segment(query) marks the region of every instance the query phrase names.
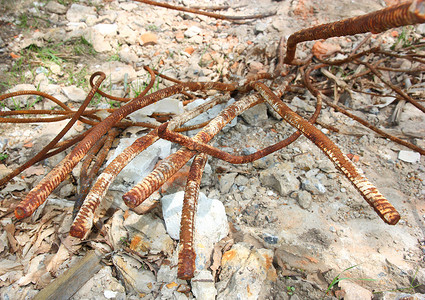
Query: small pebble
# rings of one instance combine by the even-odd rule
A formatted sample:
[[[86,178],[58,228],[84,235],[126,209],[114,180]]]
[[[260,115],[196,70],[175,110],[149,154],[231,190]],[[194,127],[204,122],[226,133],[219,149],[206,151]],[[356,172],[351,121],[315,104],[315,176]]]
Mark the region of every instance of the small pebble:
[[[268,243],[269,244],[277,244],[278,240],[278,237],[265,233],[263,236],[264,241]]]

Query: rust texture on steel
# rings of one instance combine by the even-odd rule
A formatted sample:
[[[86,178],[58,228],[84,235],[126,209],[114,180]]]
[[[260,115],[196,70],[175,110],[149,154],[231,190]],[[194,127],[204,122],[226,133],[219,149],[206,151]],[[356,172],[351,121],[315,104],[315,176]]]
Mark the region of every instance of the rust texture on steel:
[[[65,177],[87,153],[94,143],[118,122],[131,113],[152,103],[180,92],[189,90],[193,91],[207,89],[214,89],[226,91],[231,91],[235,89],[235,85],[214,82],[202,83],[191,82],[176,85],[158,91],[143,97],[137,97],[108,116],[104,121],[94,128],[90,134],[83,139],[61,163],[56,167],[33,189],[29,193],[25,199],[20,203],[15,211],[16,217],[20,219],[27,217],[33,213],[35,209],[43,203],[50,194],[65,178]]]
[[[160,162],[154,170],[139,183],[129,191],[123,195],[123,199],[127,206],[131,207],[135,207],[139,205],[154,192],[160,188],[165,182],[167,180],[185,165],[197,152],[184,148],[179,149],[179,150]],[[206,143],[211,140],[221,129],[238,115],[244,111],[257,104],[263,102],[256,96],[248,96],[229,106],[224,110],[206,126],[194,136],[193,140]]]
[[[195,228],[195,217],[199,194],[200,184],[204,168],[209,157],[204,153],[200,153],[195,156],[191,166],[187,180],[185,191],[181,218],[180,235],[180,242],[181,246],[178,258],[178,278],[183,279],[190,279],[194,277],[195,267],[195,262],[196,254],[194,250],[193,243]]]
[[[425,2],[421,1],[411,1],[362,16],[322,25],[300,31],[290,36],[287,45],[286,58],[283,51],[284,43],[281,38],[277,54],[278,58],[274,74],[261,73],[243,80],[239,83],[200,82],[185,82],[165,76],[146,67],[150,75],[150,85],[136,98],[114,97],[98,89],[106,75],[100,72],[93,74],[90,80],[91,89],[79,111],[74,111],[53,96],[37,91],[21,91],[0,96],[0,101],[20,95],[37,95],[56,103],[62,110],[23,110],[0,113],[0,123],[48,122],[71,119],[63,130],[33,158],[0,180],[0,186],[5,184],[12,178],[31,165],[77,144],[66,157],[33,188],[15,210],[16,218],[21,219],[30,216],[34,211],[66,177],[77,164],[84,159],[80,175],[80,188],[77,206],[83,201],[70,230],[72,237],[87,238],[95,221],[99,218],[98,211],[110,186],[122,169],[126,166],[139,154],[161,138],[169,140],[182,146],[179,150],[161,161],[144,179],[123,195],[124,202],[131,208],[137,208],[188,162],[195,156],[187,180],[182,214],[180,237],[181,246],[178,264],[178,278],[189,279],[194,275],[196,254],[193,248],[194,228],[200,181],[208,155],[236,164],[251,162],[286,147],[302,134],[319,147],[354,186],[385,223],[395,225],[401,217],[396,210],[376,188],[326,135],[313,125],[317,120],[324,103],[384,137],[425,155],[425,150],[407,141],[391,135],[351,113],[338,102],[337,89],[347,90],[350,86],[345,81],[353,82],[364,76],[376,76],[401,100],[409,102],[425,113],[423,106],[402,88],[383,77],[382,72],[407,72],[403,69],[392,68],[382,65],[392,57],[409,60],[413,62],[423,62],[423,57],[414,53],[400,54],[384,51],[377,47],[357,52],[370,39],[369,35],[343,60],[328,60],[318,59],[318,64],[311,58],[301,67],[288,65],[302,63],[294,60],[297,43],[305,41],[368,32],[381,32],[390,28],[425,22]],[[289,124],[297,130],[290,137],[247,156],[232,155],[210,145],[211,140],[232,120],[247,109],[264,102],[270,106]],[[196,97],[189,92],[217,90],[219,95],[192,110],[177,116],[154,114],[156,121],[152,123],[130,122],[124,119],[132,112],[172,95],[182,94],[188,97],[187,104]],[[153,129],[138,139],[121,153],[97,176],[99,170],[114,140],[120,134],[120,129],[129,126],[141,126]],[[316,110],[307,120],[291,110],[280,98],[288,91],[298,90],[309,90],[316,100]],[[111,114],[103,120],[94,114],[99,110],[86,110],[87,105],[95,94],[123,102],[122,108],[107,110]],[[185,123],[219,104],[229,100],[231,91],[237,100],[222,110],[218,116],[204,123],[185,127]],[[342,81],[326,68],[352,64],[364,69]],[[66,141],[59,141],[77,120],[94,127]],[[171,81],[176,84],[147,95],[155,81],[155,75]],[[168,4],[145,0],[136,0],[144,3],[200,14],[199,10],[172,6]],[[177,132],[201,128],[192,139]],[[314,74],[318,70],[326,76],[324,81],[318,81]],[[13,116],[26,116],[31,114],[45,117],[20,119]],[[212,17],[230,18],[218,14],[202,12]],[[272,89],[262,81],[273,79]],[[378,61],[367,60],[372,55],[378,55]],[[379,97],[391,95],[387,92],[374,94]],[[333,92],[335,96],[334,102],[329,97]]]
[[[327,136],[311,124],[294,112],[285,104],[266,86],[260,82],[255,82],[252,85],[264,98],[283,119],[299,130],[309,139],[324,152],[339,170],[345,175],[377,213],[386,223],[393,225],[399,221],[400,216],[393,206],[387,200],[365,176],[360,173],[350,159],[345,155],[341,151]]]
[[[181,6],[174,6],[170,4],[162,2],[158,2],[149,0],[135,0],[135,1],[143,3],[150,5],[162,7],[175,10],[191,13],[203,15],[214,18],[219,19],[233,21],[245,20],[263,18],[271,16],[276,14],[276,12],[273,12],[255,15],[247,16],[227,16],[215,13],[199,10],[201,9],[183,7]]]
[[[425,22],[425,5],[424,0],[419,0],[415,1],[410,1],[361,16],[355,17],[332,23],[320,25],[299,31],[291,35],[287,42],[287,50],[284,62],[288,64],[292,63],[295,57],[296,47],[298,43],[302,42],[341,36],[370,32],[375,33],[379,33],[395,27],[417,24]]]
[[[157,130],[154,130],[146,135],[136,140],[133,144],[128,147],[109,164],[97,179],[86,198],[71,227],[70,232],[71,236],[82,238],[87,235],[92,226],[95,213],[106,193],[109,187],[119,173],[131,160],[157,140],[158,141]],[[169,126],[172,128],[176,128],[205,111],[228,99],[228,97],[216,97],[191,111],[190,111],[176,117],[169,122]]]

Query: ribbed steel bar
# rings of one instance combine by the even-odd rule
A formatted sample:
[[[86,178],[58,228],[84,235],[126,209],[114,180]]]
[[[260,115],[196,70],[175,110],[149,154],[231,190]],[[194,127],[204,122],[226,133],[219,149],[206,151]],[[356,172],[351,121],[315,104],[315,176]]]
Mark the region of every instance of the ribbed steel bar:
[[[417,24],[425,22],[425,5],[424,0],[415,0],[396,5],[364,15],[317,26],[299,31],[291,35],[287,42],[287,47],[286,56],[284,60],[285,64],[290,64],[294,61],[297,43],[302,42],[341,36],[370,32],[375,33],[379,33],[395,27]]]
[[[180,243],[181,247],[179,252],[178,261],[178,270],[177,274],[179,279],[188,280],[194,277],[195,267],[195,262],[196,254],[194,250],[193,243],[195,228],[195,218],[199,195],[200,184],[205,165],[209,157],[204,153],[200,153],[195,156],[190,169],[186,184],[181,217],[180,236]]]
[[[96,218],[96,209],[98,208],[108,189],[119,173],[131,160],[157,140],[158,141],[157,128],[146,135],[136,140],[133,144],[128,147],[110,163],[96,180],[87,196],[70,229],[70,234],[75,237],[84,238],[89,232],[92,226],[94,218]],[[228,100],[230,96],[219,96],[199,106],[194,109],[183,114],[175,117],[169,122],[169,126],[172,128],[180,127],[184,123],[218,104]]]
[[[394,225],[399,221],[400,216],[396,210],[380,192],[376,188],[355,166],[330,139],[314,126],[294,112],[285,104],[266,86],[260,82],[252,83],[253,88],[261,94],[261,95],[285,121],[299,130],[326,154],[338,169],[345,175],[377,213],[386,223]]]
[[[46,154],[47,154],[49,150],[53,148],[59,141],[69,130],[75,123],[80,117],[83,112],[90,102],[94,94],[101,83],[105,78],[104,73],[96,73],[96,76],[100,76],[95,85],[91,90],[80,108],[73,116],[67,124],[57,135],[54,139],[50,142],[38,153],[32,158],[20,166],[4,177],[0,181],[0,187],[6,183],[11,179],[32,165]],[[22,203],[22,205],[18,205],[15,212],[18,216],[22,212],[26,203]],[[33,204],[28,203],[30,207]]]
[[[165,159],[147,176],[127,193],[123,195],[123,199],[127,206],[132,207],[136,207],[152,194],[155,191],[160,188],[165,181],[167,180],[186,164],[196,153],[196,152],[183,147],[176,152]],[[229,106],[223,111],[198,133],[197,133],[193,139],[200,142],[206,143],[210,140],[228,123],[239,114],[253,106],[262,102],[263,101],[256,95],[246,97]]]
[[[75,200],[73,212],[73,216],[76,216],[82,204],[88,193],[97,173],[104,162],[116,136],[121,132],[116,128],[112,128],[107,134],[107,135],[101,138],[96,144],[89,152],[85,159],[81,168],[80,175],[80,190]],[[90,171],[88,171],[91,164],[92,164]],[[98,142],[101,145],[97,146]]]
[[[85,155],[95,142],[119,121],[131,113],[141,108],[151,104],[159,100],[181,92],[190,90],[193,91],[207,89],[214,89],[226,91],[232,91],[236,88],[236,84],[228,84],[212,82],[202,83],[190,82],[176,85],[163,89],[143,97],[137,97],[133,100],[115,111],[103,121],[94,128],[91,133],[82,140],[63,161],[48,174],[44,177],[40,183],[28,193],[27,197],[22,201],[15,211],[15,215],[19,220],[32,214],[35,209],[44,202],[49,194],[63,181],[65,177]]]
[[[237,155],[233,155],[205,143],[198,142],[188,137],[168,129],[167,124],[163,124],[158,129],[158,135],[162,138],[179,144],[186,147],[191,150],[202,152],[225,161],[234,164],[243,164],[257,160],[281,149],[289,145],[297,139],[301,135],[301,131],[297,131],[284,140],[251,154],[241,156]],[[316,109],[314,113],[308,121],[313,124],[314,124],[318,117],[322,106],[322,97],[320,93],[313,93],[317,99]],[[282,94],[287,85],[294,79],[294,76],[290,75],[280,88],[279,94]],[[307,71],[305,76],[308,77],[311,71],[316,68],[312,68]]]

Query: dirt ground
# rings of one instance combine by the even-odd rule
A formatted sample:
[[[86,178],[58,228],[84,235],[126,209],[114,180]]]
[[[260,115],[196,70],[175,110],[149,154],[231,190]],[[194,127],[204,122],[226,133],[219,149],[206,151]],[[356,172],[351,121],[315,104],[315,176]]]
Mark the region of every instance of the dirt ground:
[[[385,224],[350,183],[315,145],[303,136],[289,146],[253,163],[234,165],[210,157],[200,192],[223,203],[230,228],[233,247],[243,245],[250,251],[265,249],[271,253],[273,262],[271,268],[276,276],[252,279],[253,293],[244,294],[237,289],[240,284],[222,262],[214,282],[218,300],[237,296],[241,299],[398,299],[416,294],[417,299],[425,298],[425,177],[424,158],[411,150],[381,137],[340,113],[325,106],[318,120],[340,130],[336,132],[322,126],[317,126],[346,153],[351,154],[355,163],[399,211],[402,220],[395,226]],[[88,78],[96,70],[106,71],[110,77],[102,87],[112,94],[122,96],[131,80],[142,86],[148,79],[142,65],[147,65],[181,81],[237,81],[255,72],[274,70],[279,39],[306,27],[369,13],[400,1],[331,1],[327,0],[257,1],[254,6],[252,1],[176,1],[178,5],[229,5],[223,15],[249,15],[267,12],[277,12],[272,16],[241,24],[125,1],[58,1],[59,6],[49,7],[46,1],[35,2],[0,0],[0,94],[18,85],[23,89],[37,89],[54,95],[75,110],[82,102],[80,93],[89,92]],[[182,293],[176,288],[167,294],[165,290],[174,279],[160,280],[161,263],[172,260],[170,253],[138,255],[144,266],[152,264],[153,288],[145,293],[130,284],[112,257],[118,252],[111,236],[122,213],[124,222],[130,212],[120,200],[123,193],[117,186],[108,194],[113,203],[89,238],[81,243],[69,240],[68,233],[72,219],[73,198],[78,190],[79,167],[54,192],[48,202],[31,217],[18,221],[13,214],[14,206],[66,155],[62,153],[32,167],[15,178],[1,190],[0,235],[0,299],[29,299],[75,264],[91,249],[108,249],[112,254],[103,260],[102,278],[108,278],[107,288],[100,288],[91,283],[73,299],[137,299],[194,299],[196,282],[177,282],[189,289]],[[265,107],[238,118],[237,124],[221,133],[213,142],[228,152],[248,154],[280,141],[294,131]],[[353,113],[387,132],[425,148],[425,115],[410,104],[405,106],[398,126],[388,122],[398,101],[384,105],[358,93],[338,94]],[[0,124],[0,178],[33,156],[57,134],[66,121],[60,123]],[[400,45],[405,42],[420,44],[417,49],[423,56],[425,28],[410,26],[371,36],[370,44],[403,51]],[[417,88],[415,98],[424,99],[424,64],[394,59],[391,63],[401,68],[421,69],[403,74],[392,72],[384,73],[396,84],[405,87],[408,80]],[[310,93],[303,91],[296,97],[292,95],[282,98],[305,117],[314,111],[316,100]],[[0,111],[23,109],[50,109],[55,107],[36,98],[5,100]],[[330,39],[343,55],[349,53],[366,35]],[[88,107],[102,109],[118,107],[118,103],[100,98]],[[351,65],[340,69],[329,67],[331,71],[344,79],[356,71]],[[299,44],[297,55],[303,59],[310,53],[314,42]],[[369,91],[392,95],[390,91],[375,78],[369,81],[375,84]],[[184,188],[184,182],[176,180],[164,194],[170,194]],[[70,11],[73,4],[85,5],[88,12],[72,15]],[[162,209],[156,208],[148,214],[163,223]],[[120,137],[133,137],[145,131],[128,129]],[[67,136],[82,132],[87,127],[79,122]],[[147,33],[154,35],[155,41],[143,41]],[[156,89],[170,85],[160,80]],[[246,265],[256,275],[258,266]],[[118,66],[126,75],[119,77]],[[173,241],[175,258],[177,242]],[[320,74],[314,74],[315,78],[325,78]],[[196,33],[187,33],[193,27]]]

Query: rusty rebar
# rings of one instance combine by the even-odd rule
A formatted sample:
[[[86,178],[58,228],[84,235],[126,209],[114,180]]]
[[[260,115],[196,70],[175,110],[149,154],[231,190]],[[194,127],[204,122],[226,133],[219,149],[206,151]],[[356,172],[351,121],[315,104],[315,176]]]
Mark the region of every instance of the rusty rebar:
[[[195,267],[195,262],[196,254],[194,250],[193,243],[195,228],[195,216],[196,214],[199,195],[200,184],[204,168],[209,157],[204,153],[200,153],[195,156],[190,169],[186,184],[182,210],[180,232],[180,242],[181,246],[178,258],[178,271],[177,275],[179,279],[188,280],[194,277]]]
[[[161,187],[163,183],[167,180],[186,164],[196,153],[196,152],[183,147],[165,159],[161,161],[155,169],[139,183],[130,190],[130,191],[123,195],[123,199],[127,206],[132,207],[136,207],[141,203],[155,191]],[[260,98],[256,96],[249,96],[240,100],[229,106],[224,110],[206,126],[199,132],[195,135],[193,139],[200,142],[206,143],[210,140],[228,123],[239,114],[253,106],[262,102]]]
[[[266,86],[260,82],[251,83],[255,90],[258,91],[261,95],[285,121],[299,130],[309,139],[324,152],[339,170],[344,174],[376,212],[387,224],[395,225],[401,217],[393,206],[387,200],[365,176],[361,174],[355,166],[329,138],[318,129],[294,112],[285,104]]]
[[[281,149],[289,145],[297,139],[302,134],[299,130],[290,135],[289,137],[284,140],[248,155],[233,155],[205,143],[199,142],[193,139],[168,129],[166,124],[162,124],[158,129],[158,135],[162,138],[179,144],[186,147],[191,150],[205,153],[209,155],[233,164],[243,164],[257,160]],[[322,105],[322,98],[320,93],[311,92],[316,96],[317,102],[315,111],[308,121],[313,124],[315,123],[319,115]],[[294,79],[294,75],[289,75],[281,85],[278,93],[281,97],[288,84]],[[312,68],[307,71],[305,76],[309,76],[310,72],[316,68]]]
[[[131,160],[157,140],[158,140],[157,129],[155,129],[144,136],[136,140],[133,144],[128,147],[110,163],[96,180],[87,196],[70,229],[70,235],[79,238],[84,238],[89,232],[93,224],[93,220],[96,216],[96,211],[104,197],[109,187],[119,173]],[[192,110],[177,116],[170,121],[169,126],[172,128],[180,127],[184,123],[218,104],[228,100],[229,96],[223,96],[221,97],[217,97],[199,106]]]
[[[375,33],[379,33],[395,27],[417,24],[425,22],[425,5],[424,0],[415,0],[396,5],[364,15],[326,24],[324,24],[299,31],[291,35],[288,40],[286,56],[284,60],[285,64],[291,64],[295,57],[296,47],[298,43],[308,41],[355,34],[370,32]]]
[[[11,179],[32,165],[46,154],[47,154],[49,150],[53,148],[56,143],[63,137],[79,118],[87,106],[90,102],[97,88],[105,78],[104,73],[95,73],[99,78],[95,85],[90,92],[83,103],[79,110],[75,113],[71,119],[67,124],[57,135],[54,139],[50,142],[38,153],[32,158],[20,166],[4,177],[0,181],[0,187],[6,183]],[[15,212],[18,216],[23,211],[23,207],[25,204],[16,208]]]
[[[0,186],[33,164],[37,160],[47,154],[50,149],[63,137],[78,119],[81,115],[90,102],[99,86],[106,77],[104,73],[100,72],[97,72],[92,75],[95,76],[99,76],[94,87],[90,91],[82,105],[67,124],[56,137],[35,156],[31,159],[13,171],[5,177],[0,180]],[[27,196],[23,201],[21,201],[15,209],[15,216],[19,219],[29,216],[42,202],[38,201],[40,198],[36,197],[32,198]]]
[[[228,84],[213,82],[204,82],[202,83],[192,82],[175,85],[158,91],[143,97],[137,97],[120,108],[116,110],[109,116],[94,128],[91,133],[82,140],[63,161],[48,174],[44,177],[40,183],[28,193],[27,197],[23,200],[15,213],[19,219],[26,217],[32,214],[35,209],[44,202],[49,194],[63,181],[65,177],[85,155],[97,140],[118,122],[129,114],[141,108],[151,104],[159,100],[181,92],[189,90],[193,91],[207,89],[215,89],[225,91],[232,91],[236,88],[236,84]]]
[[[121,131],[117,129],[113,128],[104,136],[91,148],[86,157],[81,167],[80,176],[80,189],[78,194],[75,199],[73,213],[74,219],[88,193],[95,177],[105,160],[115,138]],[[94,163],[92,163],[94,159]],[[90,169],[91,163],[92,165]]]
[[[255,19],[268,17],[276,14],[276,12],[273,12],[255,15],[247,16],[227,16],[215,13],[203,11],[198,9],[179,6],[174,6],[167,3],[159,2],[148,0],[135,0],[135,1],[143,3],[150,5],[162,7],[170,9],[175,10],[191,13],[203,15],[217,19],[228,20],[232,21],[233,20],[240,20]]]

